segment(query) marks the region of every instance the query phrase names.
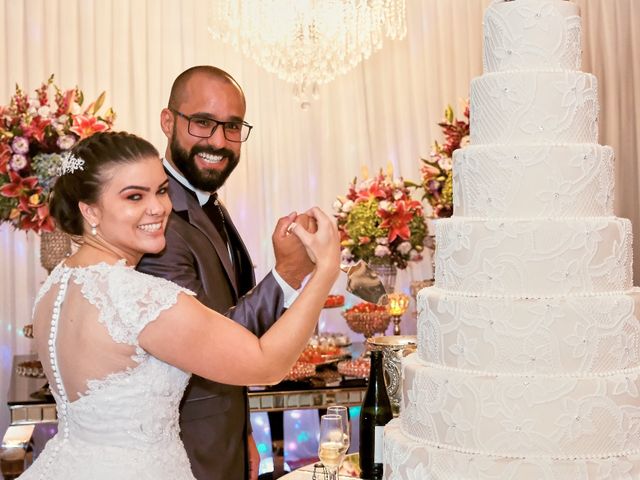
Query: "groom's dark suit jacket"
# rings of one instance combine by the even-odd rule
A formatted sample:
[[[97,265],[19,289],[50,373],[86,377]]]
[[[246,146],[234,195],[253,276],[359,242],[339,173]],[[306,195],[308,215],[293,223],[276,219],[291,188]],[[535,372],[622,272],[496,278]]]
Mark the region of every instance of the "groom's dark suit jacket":
[[[283,312],[284,294],[271,272],[256,286],[252,262],[246,248],[225,209],[223,209],[227,233],[234,255],[233,264],[222,238],[198,202],[197,197],[169,174],[169,191],[173,206],[166,232],[167,247],[160,255],[145,255],[138,266],[138,270],[168,279],[195,292],[202,303],[234,320],[260,337]],[[246,388],[221,384],[193,375],[182,402],[180,421],[182,436],[191,464],[192,471],[198,480],[228,480],[243,479],[247,477],[246,433],[250,429]]]

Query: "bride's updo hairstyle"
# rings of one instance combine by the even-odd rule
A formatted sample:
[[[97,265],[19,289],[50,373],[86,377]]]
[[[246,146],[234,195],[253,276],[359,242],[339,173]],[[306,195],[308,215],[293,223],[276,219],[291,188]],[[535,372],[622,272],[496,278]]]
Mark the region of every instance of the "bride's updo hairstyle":
[[[63,231],[73,236],[82,236],[84,232],[84,219],[79,208],[79,202],[90,204],[96,203],[100,195],[102,186],[109,180],[107,173],[109,168],[119,164],[133,163],[139,160],[150,157],[159,157],[158,152],[152,144],[141,138],[125,132],[98,132],[78,142],[66,156],[63,162],[60,174],[53,188],[52,194],[49,205],[50,211],[58,227]]]

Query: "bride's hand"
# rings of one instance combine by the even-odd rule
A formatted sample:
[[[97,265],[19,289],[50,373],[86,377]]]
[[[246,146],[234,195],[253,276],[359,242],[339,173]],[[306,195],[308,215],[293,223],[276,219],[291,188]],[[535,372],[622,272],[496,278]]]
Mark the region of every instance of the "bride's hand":
[[[293,222],[289,230],[296,234],[305,247],[310,258],[318,266],[324,266],[331,268],[339,269],[340,257],[340,243],[336,220],[325,213],[318,207],[313,207],[305,213],[314,219],[317,225],[317,231],[313,234]]]

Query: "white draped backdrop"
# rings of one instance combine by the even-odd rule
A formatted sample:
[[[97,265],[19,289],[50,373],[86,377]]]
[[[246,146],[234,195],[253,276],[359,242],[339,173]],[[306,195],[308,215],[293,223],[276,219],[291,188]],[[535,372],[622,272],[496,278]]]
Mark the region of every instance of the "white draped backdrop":
[[[401,41],[386,41],[382,50],[346,75],[321,88],[320,98],[303,111],[293,99],[290,86],[264,71],[225,44],[211,40],[207,30],[207,0],[0,0],[0,104],[7,103],[16,83],[31,91],[53,72],[60,87],[80,86],[89,101],[106,90],[106,105],[112,106],[118,115],[115,126],[150,139],[162,153],[166,143],[159,126],[159,111],[166,103],[173,78],[186,67],[211,63],[232,73],[245,90],[248,103],[247,120],[255,126],[249,141],[244,145],[241,163],[224,188],[223,196],[247,242],[261,277],[273,264],[270,234],[278,216],[316,204],[330,211],[335,196],[346,192],[347,183],[366,165],[371,173],[391,162],[397,175],[418,180],[420,157],[428,154],[432,141],[438,138],[443,109],[449,102],[459,111],[460,100],[467,97],[471,78],[482,73],[482,12],[491,0],[407,0],[408,35]],[[640,228],[639,196],[640,104],[640,3],[636,0],[577,0],[583,11],[583,70],[594,73],[600,81],[600,142],[614,146],[617,158],[616,214],[631,219],[637,232]],[[4,408],[12,355],[30,352],[31,346],[20,331],[29,320],[33,299],[46,274],[39,264],[37,236],[14,231],[5,225],[0,228],[0,433],[7,427],[8,411]],[[640,241],[635,242],[636,258],[640,258]],[[636,284],[640,284],[640,267],[636,266]]]

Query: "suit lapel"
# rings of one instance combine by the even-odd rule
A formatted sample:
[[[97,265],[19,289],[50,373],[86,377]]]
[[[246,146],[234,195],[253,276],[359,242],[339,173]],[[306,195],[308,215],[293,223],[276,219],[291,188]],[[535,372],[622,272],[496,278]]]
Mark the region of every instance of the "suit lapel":
[[[211,243],[219,258],[225,270],[227,276],[234,290],[236,297],[238,296],[238,287],[234,267],[229,256],[229,252],[224,241],[203,210],[195,196],[189,193],[183,185],[171,176],[170,172],[167,172],[169,179],[169,189],[174,211],[182,217],[186,211],[188,218],[188,222],[203,233]],[[229,217],[224,209],[225,221]],[[229,219],[228,225],[232,225]]]

